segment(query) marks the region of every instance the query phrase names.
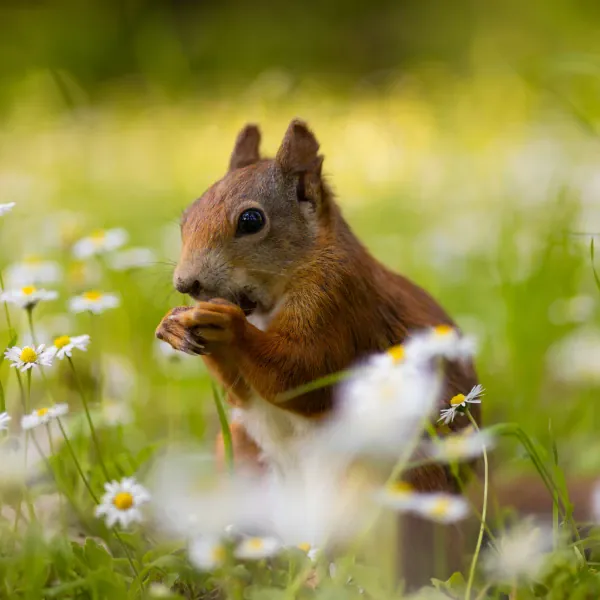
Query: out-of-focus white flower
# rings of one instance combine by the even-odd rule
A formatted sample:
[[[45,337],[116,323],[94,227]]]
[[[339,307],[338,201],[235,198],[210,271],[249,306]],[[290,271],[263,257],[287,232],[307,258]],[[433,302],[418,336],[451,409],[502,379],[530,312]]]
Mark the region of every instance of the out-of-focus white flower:
[[[296,545],[297,548],[306,554],[309,559],[313,562],[316,562],[322,552],[320,548],[313,546],[311,543],[305,542]]]
[[[468,406],[468,404],[480,404],[484,389],[482,385],[479,384],[474,386],[466,396],[463,394],[456,394],[450,401],[450,407],[445,409],[441,409],[438,421],[447,424],[451,423],[458,413],[464,413]]]
[[[104,311],[118,307],[120,303],[120,299],[115,294],[107,294],[95,290],[91,290],[70,299],[69,307],[72,312],[77,313],[88,311],[94,314],[100,314]]]
[[[409,336],[404,345],[404,360],[421,364],[430,361],[435,358],[445,358],[449,360],[468,360],[474,355],[476,348],[475,340],[469,336],[461,335],[457,329],[449,325],[439,325],[428,330],[416,332]]]
[[[104,399],[101,405],[100,418],[104,424],[109,426],[124,425],[133,422],[133,413],[130,405],[126,401],[110,400]]]
[[[68,264],[66,274],[68,283],[80,289],[84,289],[98,285],[102,278],[102,270],[96,262],[73,260]]]
[[[19,289],[9,290],[0,294],[0,301],[2,301],[14,304],[24,309],[31,309],[36,306],[39,302],[55,300],[58,296],[57,291],[50,291],[36,288],[35,286],[29,285]]]
[[[148,587],[148,593],[150,598],[176,598],[179,596],[174,594],[168,586],[162,583],[152,582]]]
[[[79,259],[83,259],[115,250],[125,244],[128,238],[127,232],[124,229],[118,228],[107,230],[98,230],[94,232],[89,236],[81,239],[74,244],[73,249],[74,256]]]
[[[482,454],[484,450],[488,451],[492,449],[495,443],[494,436],[488,431],[484,430],[474,432],[470,427],[460,433],[447,436],[429,444],[428,455],[439,462],[454,462],[473,459]]]
[[[135,369],[130,360],[125,355],[108,354],[104,354],[102,365],[102,378],[104,383],[105,395],[108,398],[120,400],[130,398],[135,389],[137,374]]]
[[[13,438],[9,441],[0,445],[0,498],[2,498],[3,493],[21,490],[23,485],[32,474],[40,465],[43,458],[39,453],[34,445],[30,443],[26,445],[24,434],[17,438]],[[39,442],[46,456],[49,450],[47,440],[47,436],[41,436]]]
[[[73,350],[76,349],[83,351],[87,351],[87,348],[90,342],[90,336],[86,334],[79,336],[71,337],[66,335],[60,336],[55,339],[53,345],[47,350],[53,353],[55,357],[61,360],[66,357],[71,358]]]
[[[226,556],[226,551],[224,545],[217,536],[198,536],[191,540],[188,546],[188,556],[191,564],[200,570],[205,571],[211,571],[217,569],[224,563]]]
[[[12,210],[16,204],[15,202],[10,202],[12,203],[8,203],[0,204],[0,216],[2,216],[6,214]]]
[[[552,375],[562,382],[582,384],[596,383],[600,382],[600,370],[598,366],[600,362],[600,330],[589,327],[585,327],[575,331],[552,346],[547,355],[548,368]]]
[[[11,264],[6,270],[6,279],[9,286],[18,288],[32,284],[38,285],[43,284],[55,283],[61,279],[62,275],[62,267],[55,261],[45,260],[38,256],[33,255],[25,258],[22,262]]]
[[[5,356],[12,364],[10,365],[24,372],[35,367],[46,366],[51,366],[53,357],[52,353],[45,349],[43,344],[37,347],[31,346],[26,346],[22,348],[15,346],[5,351]]]
[[[49,407],[44,407],[33,411],[28,415],[24,415],[21,420],[21,426],[23,430],[28,430],[48,423],[52,420],[65,415],[68,413],[69,409],[68,405],[63,403],[64,404],[59,404]]]
[[[9,429],[8,428],[8,424],[11,420],[11,419],[10,415],[6,412],[2,412],[1,414],[0,412],[0,431]]]
[[[441,493],[428,493],[420,494],[419,502],[416,502],[412,508],[412,512],[420,516],[429,520],[444,524],[453,523],[462,520],[468,516],[469,512],[469,506],[465,499],[461,496],[450,494],[439,492]]]
[[[588,295],[580,295],[569,298],[559,299],[552,303],[549,309],[548,315],[551,322],[558,325],[570,323],[582,323],[590,319],[594,312],[596,302],[594,298]]]
[[[535,526],[531,521],[524,521],[496,539],[495,547],[488,548],[482,559],[482,564],[489,578],[496,582],[504,582],[513,584],[518,581],[538,579],[543,570],[553,549],[553,539],[552,530],[546,526]]]
[[[104,517],[107,526],[111,527],[118,523],[127,528],[132,522],[142,522],[143,518],[140,510],[140,506],[150,501],[150,494],[144,487],[136,482],[135,478],[130,477],[124,478],[120,481],[113,481],[105,484],[106,493],[102,496],[101,503],[95,508],[95,513],[97,517]]]
[[[392,509],[397,511],[404,512],[409,511],[414,508],[421,498],[421,494],[415,491],[411,485],[402,481],[397,481],[387,485],[381,490],[377,492],[376,497],[379,503]]]
[[[389,353],[372,358],[364,367],[358,367],[348,380],[342,383],[337,390],[336,409],[320,435],[325,444],[347,455],[354,455],[359,453],[378,454],[397,457],[400,452],[420,431],[429,417],[441,392],[441,374],[428,362],[417,365],[406,358],[397,362]]]
[[[116,252],[109,257],[109,264],[111,268],[117,271],[124,271],[139,268],[147,267],[155,263],[156,257],[152,249],[139,247],[140,248],[130,248],[117,252]]]
[[[281,544],[275,537],[249,537],[242,540],[235,550],[234,555],[238,558],[244,560],[258,560],[271,557],[278,553],[281,548]]]

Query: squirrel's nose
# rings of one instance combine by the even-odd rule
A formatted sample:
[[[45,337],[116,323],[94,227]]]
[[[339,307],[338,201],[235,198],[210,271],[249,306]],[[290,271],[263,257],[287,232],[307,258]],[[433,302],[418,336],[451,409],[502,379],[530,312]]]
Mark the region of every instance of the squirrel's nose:
[[[202,286],[198,280],[192,278],[186,279],[180,277],[176,277],[174,283],[176,290],[181,293],[186,294],[193,296],[199,295],[202,290]]]

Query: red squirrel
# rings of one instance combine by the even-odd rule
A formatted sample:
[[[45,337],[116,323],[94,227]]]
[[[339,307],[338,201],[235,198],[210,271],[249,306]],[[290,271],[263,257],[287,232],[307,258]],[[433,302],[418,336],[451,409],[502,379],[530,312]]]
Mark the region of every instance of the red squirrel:
[[[236,460],[266,461],[285,468],[297,458],[287,455],[286,442],[306,431],[333,408],[333,388],[325,387],[281,402],[282,394],[321,377],[347,368],[360,359],[402,343],[411,331],[443,324],[455,326],[449,316],[427,292],[406,278],[391,271],[373,257],[350,230],[322,173],[323,160],[316,137],[304,122],[293,119],[273,160],[259,154],[260,132],[256,125],[247,125],[237,136],[227,172],[184,212],[181,222],[182,250],[173,278],[174,288],[198,301],[194,306],[173,308],[162,320],[155,335],[181,351],[202,356],[207,367],[226,389],[229,402],[238,409],[236,422],[232,424]],[[454,394],[468,393],[477,382],[472,364],[446,363],[446,382],[442,402],[447,403]],[[409,480],[420,490],[455,489],[451,476],[442,467],[430,467],[412,472]],[[464,427],[466,418],[459,416],[452,427]]]

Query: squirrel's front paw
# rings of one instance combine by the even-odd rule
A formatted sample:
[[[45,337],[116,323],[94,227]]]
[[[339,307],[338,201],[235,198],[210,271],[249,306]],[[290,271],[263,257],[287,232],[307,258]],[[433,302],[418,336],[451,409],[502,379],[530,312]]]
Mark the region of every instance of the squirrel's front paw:
[[[245,315],[240,307],[225,300],[215,299],[208,302],[200,302],[190,310],[180,312],[171,316],[171,320],[187,331],[193,332],[205,347],[205,353],[210,353],[220,345],[232,342],[245,322]]]
[[[168,343],[175,349],[188,354],[195,355],[205,354],[205,346],[202,339],[193,330],[185,328],[181,323],[174,319],[175,316],[186,314],[196,309],[188,306],[173,308],[162,320],[157,329],[155,334],[157,338]]]

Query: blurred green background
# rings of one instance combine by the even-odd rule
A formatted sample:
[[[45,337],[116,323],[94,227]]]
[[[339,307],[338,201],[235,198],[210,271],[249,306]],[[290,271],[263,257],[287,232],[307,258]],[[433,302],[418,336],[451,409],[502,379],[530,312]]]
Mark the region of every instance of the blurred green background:
[[[142,447],[150,440],[201,436],[207,426],[217,430],[207,382],[199,361],[177,365],[159,360],[152,334],[164,312],[185,300],[170,290],[171,269],[178,252],[178,218],[181,210],[224,172],[236,132],[249,120],[262,125],[264,150],[275,153],[289,119],[299,115],[311,124],[326,156],[325,168],[349,222],[377,257],[429,289],[482,344],[478,367],[488,392],[484,406],[485,421],[514,420],[543,441],[555,436],[564,466],[592,472],[600,466],[598,393],[600,384],[600,336],[598,300],[589,253],[591,237],[600,232],[600,183],[598,129],[600,125],[600,4],[587,0],[428,1],[332,2],[101,1],[8,2],[0,7],[0,202],[17,201],[18,206],[2,224],[0,246],[1,266],[37,253],[70,264],[60,302],[39,309],[40,328],[50,336],[61,333],[51,319],[64,313],[67,296],[95,285],[93,274],[73,263],[65,248],[76,237],[102,227],[125,227],[131,234],[131,244],[153,247],[159,258],[155,265],[132,274],[109,273],[101,286],[122,295],[123,308],[103,315],[95,342],[123,372],[109,394],[134,405],[139,431],[130,441]],[[75,334],[89,332],[89,321],[64,314]],[[527,464],[509,453],[511,468]]]

